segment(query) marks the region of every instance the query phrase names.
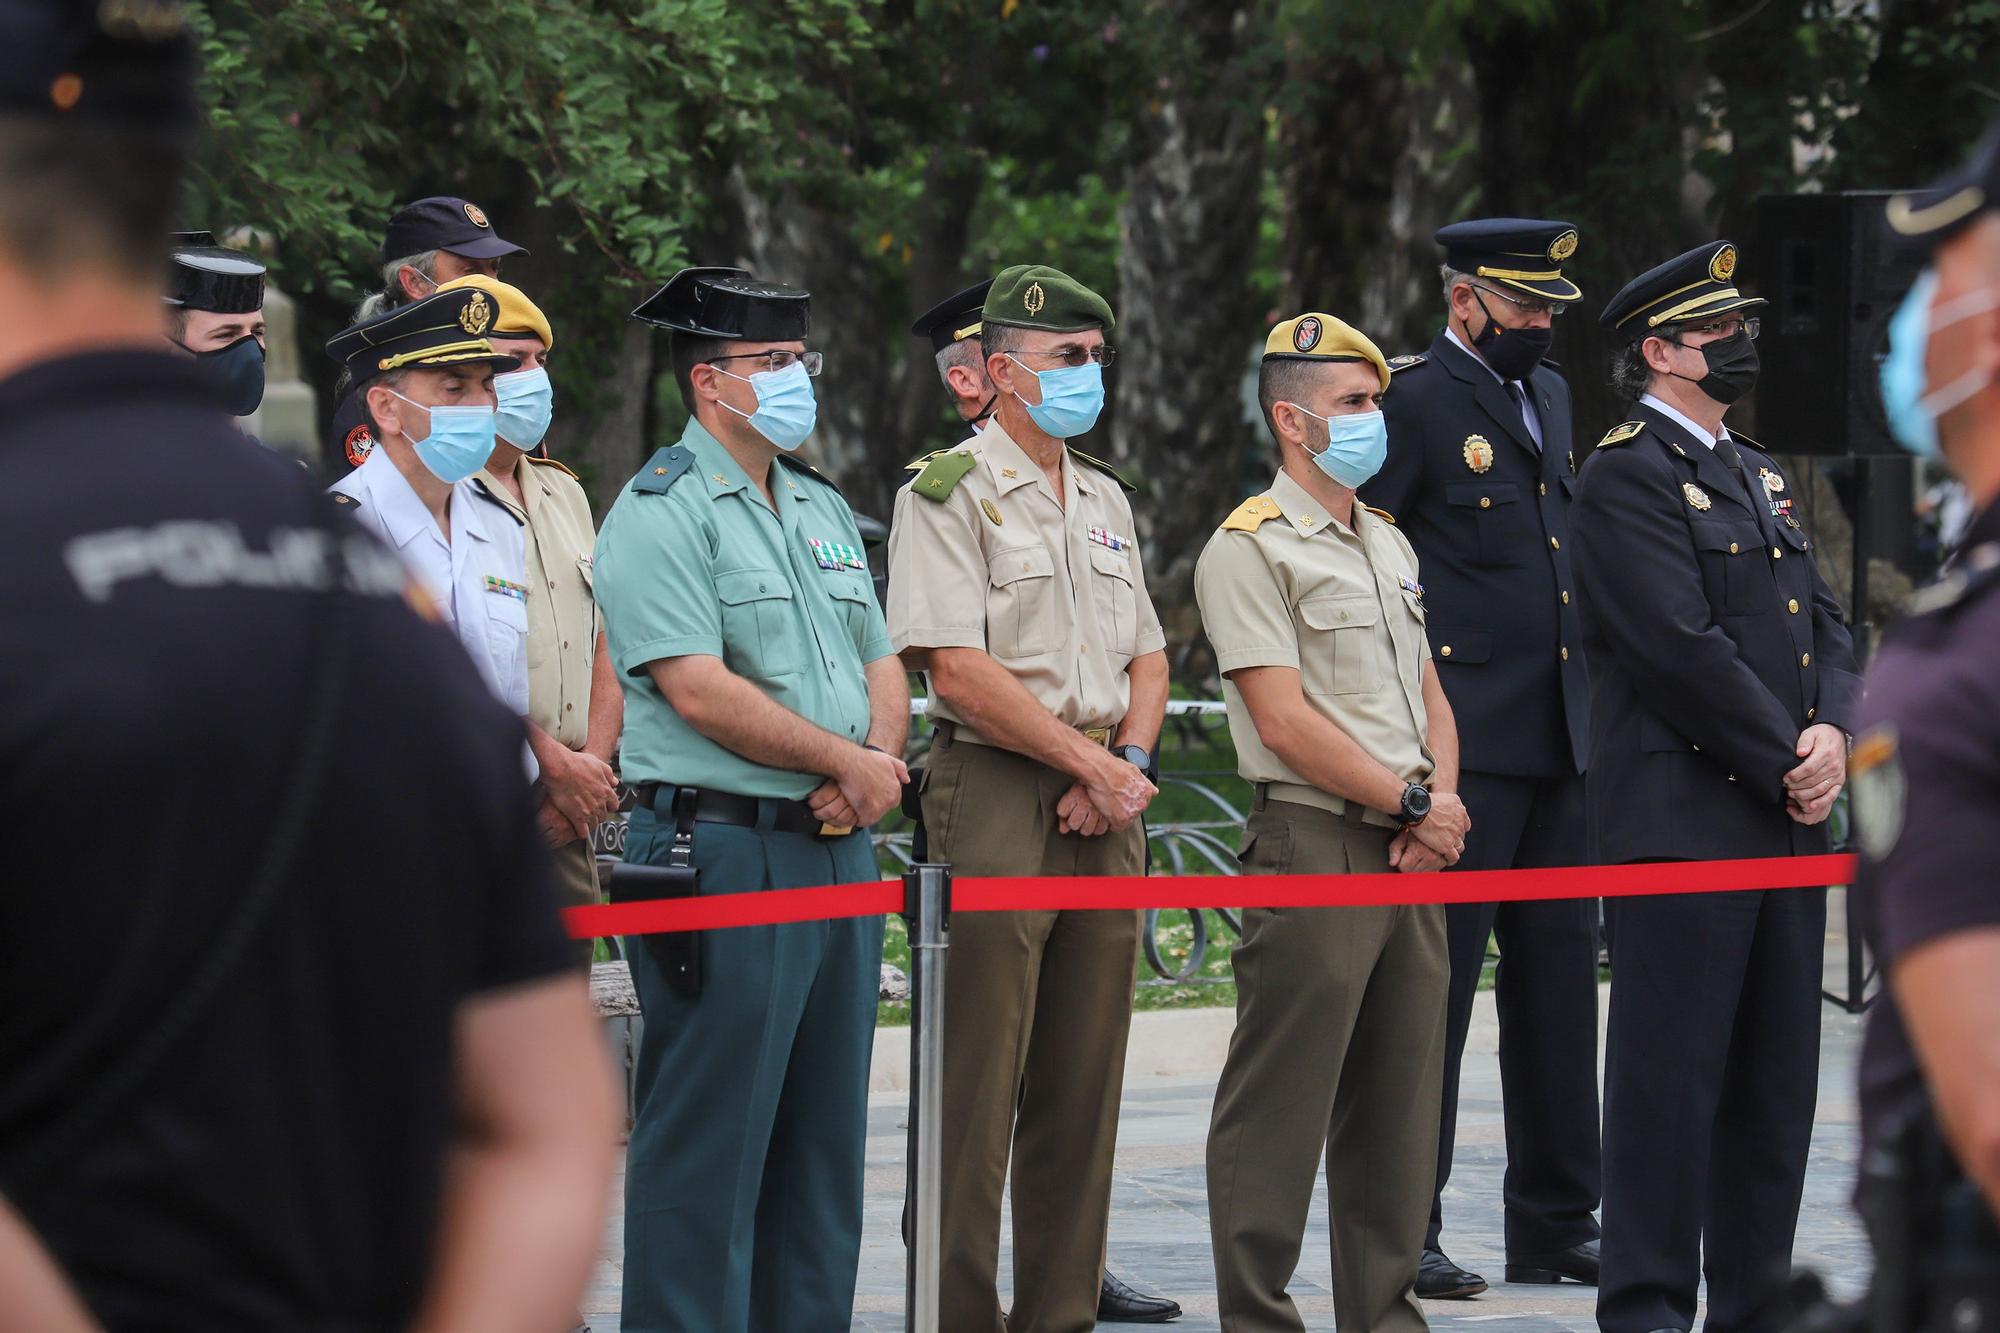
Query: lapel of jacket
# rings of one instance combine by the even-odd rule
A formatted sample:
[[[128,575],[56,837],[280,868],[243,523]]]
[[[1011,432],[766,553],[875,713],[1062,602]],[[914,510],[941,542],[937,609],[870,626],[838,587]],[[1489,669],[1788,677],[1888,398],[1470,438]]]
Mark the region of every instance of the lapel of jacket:
[[[1432,355],[1440,361],[1454,377],[1471,387],[1476,401],[1495,426],[1535,457],[1539,452],[1522,417],[1517,403],[1485,364],[1464,350],[1442,330],[1432,344]]]
[[[1694,469],[1697,481],[1710,496],[1731,503],[1755,517],[1756,507],[1752,499],[1738,483],[1727,466],[1704,441],[1672,418],[1643,403],[1635,403],[1630,409],[1634,419],[1643,419],[1673,447]]]

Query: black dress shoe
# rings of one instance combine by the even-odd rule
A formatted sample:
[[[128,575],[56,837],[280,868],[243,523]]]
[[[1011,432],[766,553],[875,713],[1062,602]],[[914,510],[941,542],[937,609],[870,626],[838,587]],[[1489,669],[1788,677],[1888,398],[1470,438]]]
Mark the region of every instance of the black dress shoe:
[[[1488,1290],[1488,1283],[1479,1275],[1459,1267],[1439,1250],[1426,1249],[1420,1261],[1415,1286],[1415,1295],[1425,1299],[1468,1299]]]
[[[1171,1300],[1144,1295],[1119,1279],[1107,1269],[1103,1273],[1097,1317],[1099,1323],[1164,1323],[1178,1318],[1183,1312],[1179,1304]]]
[[[1598,1286],[1600,1262],[1599,1258],[1600,1242],[1593,1239],[1567,1249],[1547,1254],[1509,1258],[1505,1271],[1506,1282],[1524,1284],[1555,1284],[1567,1279],[1589,1286]]]

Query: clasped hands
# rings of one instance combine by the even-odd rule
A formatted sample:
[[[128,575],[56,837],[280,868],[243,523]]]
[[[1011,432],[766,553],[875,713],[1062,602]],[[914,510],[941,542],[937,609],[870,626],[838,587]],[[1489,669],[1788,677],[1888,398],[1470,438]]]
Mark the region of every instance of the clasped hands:
[[[1817,724],[1807,728],[1799,737],[1796,751],[1802,762],[1783,777],[1787,813],[1797,822],[1809,826],[1824,822],[1844,783],[1848,754],[1846,734],[1839,728],[1828,724]]]
[[[1419,873],[1440,870],[1457,862],[1462,854],[1470,825],[1469,814],[1460,797],[1453,793],[1433,792],[1431,812],[1422,822],[1404,829],[1390,844],[1389,861],[1392,868],[1405,873]]]

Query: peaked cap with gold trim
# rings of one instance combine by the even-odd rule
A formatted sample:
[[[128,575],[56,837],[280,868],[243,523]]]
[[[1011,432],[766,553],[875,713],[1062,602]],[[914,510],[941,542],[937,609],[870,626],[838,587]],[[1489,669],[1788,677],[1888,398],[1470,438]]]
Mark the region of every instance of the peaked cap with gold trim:
[[[1581,300],[1581,290],[1562,273],[1562,266],[1577,250],[1578,232],[1572,223],[1558,220],[1511,218],[1462,220],[1437,230],[1433,239],[1445,250],[1447,267],[1548,301],[1569,303]]]
[[[497,314],[492,296],[476,287],[441,291],[339,332],[325,344],[328,355],[345,365],[358,386],[382,374],[404,368],[435,368],[452,365],[488,364],[497,372],[519,369],[519,359],[498,353],[485,336],[493,330]]]
[[[1099,294],[1056,268],[1037,265],[1015,265],[996,275],[982,308],[982,323],[1061,333],[1100,329],[1108,339],[1115,330],[1113,311]]]
[[[1632,280],[1608,302],[1599,318],[1602,326],[1636,343],[1657,334],[1661,326],[1682,324],[1769,304],[1762,298],[1745,296],[1733,285],[1738,263],[1738,249],[1729,241],[1715,241],[1675,257]]]
[[[964,289],[943,300],[920,316],[911,326],[911,334],[929,338],[936,353],[961,340],[978,336],[983,326],[983,306],[994,279],[989,278]]]

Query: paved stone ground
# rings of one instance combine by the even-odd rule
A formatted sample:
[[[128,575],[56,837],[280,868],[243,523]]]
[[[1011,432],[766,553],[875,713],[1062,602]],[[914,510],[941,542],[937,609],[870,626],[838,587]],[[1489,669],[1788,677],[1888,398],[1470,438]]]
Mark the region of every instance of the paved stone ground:
[[[1203,1148],[1215,1083],[1210,1074],[1127,1080],[1121,1118],[1110,1247],[1112,1267],[1135,1285],[1179,1300],[1188,1314],[1171,1326],[1187,1333],[1218,1333],[1204,1190]],[[1510,1286],[1498,1281],[1503,1264],[1501,1192],[1504,1152],[1492,998],[1481,994],[1465,1060],[1455,1173],[1445,1199],[1445,1248],[1457,1261],[1488,1276],[1492,1289],[1476,1300],[1428,1303],[1430,1324],[1440,1330],[1501,1330],[1507,1333],[1592,1333],[1595,1290],[1567,1283],[1559,1287]],[[1853,1181],[1857,1146],[1854,1069],[1863,1021],[1828,1005],[1823,1012],[1822,1067],[1817,1118],[1795,1259],[1827,1276],[1840,1295],[1854,1294],[1867,1267],[1866,1242],[1847,1202]],[[906,1094],[878,1093],[871,1100],[865,1230],[853,1328],[886,1332],[903,1329],[903,1250],[898,1231],[904,1179]],[[1293,1294],[1311,1329],[1333,1328],[1324,1182],[1322,1176]],[[619,1201],[614,1200],[604,1254],[586,1307],[596,1333],[616,1330],[622,1245]],[[1844,958],[1844,940],[1829,939],[1828,985],[1842,987],[1834,962]],[[1001,1265],[1003,1296],[1012,1257],[1004,1238]]]

